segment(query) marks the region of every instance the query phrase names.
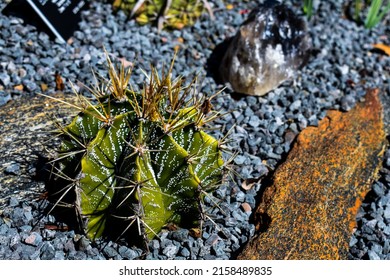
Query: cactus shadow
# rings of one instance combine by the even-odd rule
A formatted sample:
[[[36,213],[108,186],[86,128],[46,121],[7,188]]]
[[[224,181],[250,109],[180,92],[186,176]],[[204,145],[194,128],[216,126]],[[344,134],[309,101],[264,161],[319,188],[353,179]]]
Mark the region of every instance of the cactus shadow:
[[[47,204],[43,211],[42,215],[51,215],[55,217],[55,224],[65,224],[69,230],[73,230],[77,233],[82,233],[81,226],[77,213],[74,208],[66,207],[57,207],[56,205],[59,200],[70,205],[75,198],[75,195],[70,192],[62,198],[63,192],[59,193],[58,190],[65,189],[69,183],[68,181],[62,180],[56,181],[54,185],[51,160],[43,155],[37,154],[38,157],[35,163],[36,172],[33,178],[36,181],[43,182],[45,187],[45,197]]]

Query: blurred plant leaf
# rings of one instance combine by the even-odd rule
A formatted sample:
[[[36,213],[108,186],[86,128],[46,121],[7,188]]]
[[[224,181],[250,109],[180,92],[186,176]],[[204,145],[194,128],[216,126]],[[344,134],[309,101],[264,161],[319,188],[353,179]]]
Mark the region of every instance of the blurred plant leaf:
[[[383,44],[380,43],[372,45],[375,49],[378,49],[382,51],[388,55],[389,57],[390,55],[390,46]]]
[[[390,0],[385,6],[382,0],[372,0],[371,3],[365,22],[365,27],[368,28],[372,28],[378,24],[386,15],[390,10]]]

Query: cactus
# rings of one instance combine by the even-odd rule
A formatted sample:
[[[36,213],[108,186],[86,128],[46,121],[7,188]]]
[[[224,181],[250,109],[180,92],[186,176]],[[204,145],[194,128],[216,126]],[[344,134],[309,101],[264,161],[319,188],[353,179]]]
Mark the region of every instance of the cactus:
[[[198,17],[199,18],[206,9],[213,18],[213,15],[210,6],[206,0],[115,0],[113,4],[115,10],[119,8],[125,11],[129,11],[131,17],[134,17],[139,24],[146,24],[152,22],[157,22],[158,29],[161,30],[164,26],[168,28],[179,29],[183,28],[184,26],[193,25]]]
[[[81,111],[67,126],[59,128],[61,143],[57,158],[53,160],[53,175],[50,184],[50,194],[55,208],[63,207],[74,210],[88,237],[94,239],[116,232],[118,237],[126,234],[130,239],[147,241],[155,237],[163,227],[170,223],[189,228],[196,227],[202,219],[204,198],[222,182],[225,164],[222,155],[226,138],[217,140],[204,131],[207,124],[220,116],[220,112],[214,111],[210,102],[211,98],[201,97],[194,92],[193,82],[185,87],[183,77],[171,79],[173,62],[167,72],[160,75],[155,68],[140,93],[133,91],[129,83],[131,71],[122,67],[117,72],[107,54],[110,79],[90,89],[98,102],[94,105],[86,98],[78,94],[81,105],[72,105]]]

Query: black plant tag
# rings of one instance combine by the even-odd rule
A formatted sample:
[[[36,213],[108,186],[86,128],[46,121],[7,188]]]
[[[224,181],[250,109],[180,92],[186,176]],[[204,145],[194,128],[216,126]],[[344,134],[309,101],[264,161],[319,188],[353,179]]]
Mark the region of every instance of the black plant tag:
[[[12,0],[2,12],[7,15],[13,15],[22,18],[27,23],[35,25],[39,31],[50,32],[61,41],[65,43],[68,38],[72,36],[73,32],[78,28],[78,24],[81,19],[81,11],[87,8],[87,0]]]

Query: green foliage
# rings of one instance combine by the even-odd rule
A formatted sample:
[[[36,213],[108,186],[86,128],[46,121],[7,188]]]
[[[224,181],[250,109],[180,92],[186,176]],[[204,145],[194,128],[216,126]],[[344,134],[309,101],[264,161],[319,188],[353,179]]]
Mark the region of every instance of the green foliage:
[[[131,17],[135,18],[138,23],[143,24],[151,23],[152,22],[157,24],[159,31],[164,27],[172,29],[182,29],[184,26],[193,25],[196,21],[206,9],[210,11],[210,7],[206,0],[115,0],[113,4],[114,8],[118,9],[119,8],[130,13]]]
[[[221,155],[226,139],[217,140],[204,131],[208,123],[219,117],[221,113],[213,111],[209,98],[199,96],[194,91],[193,82],[185,87],[183,77],[171,79],[173,62],[167,73],[158,74],[157,70],[153,69],[141,93],[134,92],[129,84],[130,72],[122,67],[116,72],[107,54],[110,79],[90,90],[98,101],[94,105],[82,95],[78,95],[81,105],[73,105],[81,111],[68,126],[58,128],[62,141],[58,154],[58,158],[53,161],[53,171],[50,194],[56,208],[61,207],[73,209],[89,237],[93,239],[116,232],[118,237],[125,234],[134,240],[149,240],[159,233],[163,227],[170,223],[189,228],[197,226],[204,214],[203,199],[222,182],[225,164]]]
[[[389,13],[390,9],[390,1],[388,1],[386,5],[382,0],[373,0],[369,1],[357,0],[353,0],[353,8],[354,10],[353,17],[355,21],[360,21],[360,15],[366,6],[369,7],[368,10],[367,15],[364,21],[364,26],[367,28],[373,28]],[[304,13],[310,18],[313,14],[313,0],[304,0],[303,9]]]
[[[307,18],[311,18],[311,17],[313,14],[313,0],[304,0],[304,4],[303,9],[304,13],[309,17]]]
[[[386,6],[382,5],[384,4],[382,0],[372,0],[371,3],[368,13],[368,14],[364,23],[366,28],[372,28],[378,24],[385,16],[385,15],[389,13],[390,9],[390,2],[389,0]]]
[[[359,21],[361,11],[362,11],[364,4],[361,0],[354,0],[354,15],[353,17],[355,21]]]

